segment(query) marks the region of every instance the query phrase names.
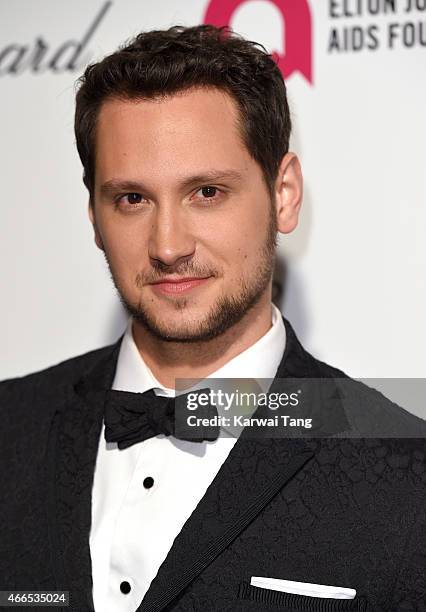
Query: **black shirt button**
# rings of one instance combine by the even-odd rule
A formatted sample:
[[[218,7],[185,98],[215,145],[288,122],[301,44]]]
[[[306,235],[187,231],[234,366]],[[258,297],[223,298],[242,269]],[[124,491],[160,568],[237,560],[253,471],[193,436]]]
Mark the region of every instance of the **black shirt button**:
[[[122,593],[127,594],[130,592],[131,588],[130,584],[126,581],[122,581],[120,585],[120,589]]]
[[[152,487],[154,483],[154,479],[151,477],[146,477],[143,481],[143,486],[148,489]]]

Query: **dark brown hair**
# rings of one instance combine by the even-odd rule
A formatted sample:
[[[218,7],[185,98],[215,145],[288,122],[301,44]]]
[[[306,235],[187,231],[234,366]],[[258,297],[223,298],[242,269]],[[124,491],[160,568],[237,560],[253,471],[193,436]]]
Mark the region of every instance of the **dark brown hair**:
[[[95,133],[97,117],[102,103],[108,98],[131,99],[147,99],[168,95],[194,87],[212,86],[224,90],[234,98],[240,111],[239,125],[243,141],[252,157],[257,161],[262,169],[265,182],[271,195],[281,159],[288,152],[291,124],[284,80],[277,65],[262,45],[242,38],[226,26],[218,28],[209,24],[191,27],[175,26],[168,29],[143,32],[100,62],[89,65],[77,82],[78,88],[76,97],[75,130],[77,148],[84,169],[83,180],[89,192],[92,205],[95,173]]]

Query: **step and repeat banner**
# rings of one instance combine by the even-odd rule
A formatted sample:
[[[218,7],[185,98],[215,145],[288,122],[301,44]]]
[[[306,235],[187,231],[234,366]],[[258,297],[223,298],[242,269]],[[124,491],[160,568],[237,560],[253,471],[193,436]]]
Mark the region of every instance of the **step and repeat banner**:
[[[75,83],[88,63],[98,60],[140,31],[201,23],[228,24],[237,32],[264,45],[274,56],[287,82],[294,126],[291,147],[301,160],[306,187],[299,228],[291,235],[281,236],[275,278],[275,299],[311,353],[357,377],[425,377],[426,247],[426,0],[117,0],[0,0],[0,164],[1,172],[0,225],[2,298],[0,304],[1,366],[0,379],[28,373],[114,341],[124,328],[126,317],[114,290],[101,252],[95,247],[87,212],[87,197],[73,135]]]

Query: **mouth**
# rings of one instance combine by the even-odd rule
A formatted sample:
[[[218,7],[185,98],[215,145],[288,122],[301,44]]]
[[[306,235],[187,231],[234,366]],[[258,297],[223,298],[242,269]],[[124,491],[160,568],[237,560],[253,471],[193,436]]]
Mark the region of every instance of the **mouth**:
[[[154,290],[154,291],[167,294],[180,294],[185,293],[202,285],[206,283],[211,277],[207,277],[201,278],[189,277],[191,278],[169,279],[164,279],[161,281],[150,284]]]

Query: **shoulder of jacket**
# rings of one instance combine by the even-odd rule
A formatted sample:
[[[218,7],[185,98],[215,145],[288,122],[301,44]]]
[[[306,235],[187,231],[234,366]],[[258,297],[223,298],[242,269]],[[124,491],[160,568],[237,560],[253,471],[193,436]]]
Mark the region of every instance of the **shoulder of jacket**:
[[[306,351],[307,356],[312,362],[319,378],[331,378],[336,380],[348,402],[349,409],[356,410],[358,416],[367,425],[366,430],[371,436],[373,420],[387,425],[383,429],[384,437],[395,442],[390,442],[391,446],[398,444],[403,447],[424,446],[426,435],[426,421],[398,404],[374,386],[376,380],[372,379],[357,380],[351,377],[343,371],[316,358]]]
[[[111,344],[65,360],[59,363],[44,369],[25,375],[0,381],[0,397],[14,397],[17,399],[22,396],[46,389],[51,389],[66,385],[78,380],[82,375],[90,369],[100,360],[112,351],[116,344]]]

